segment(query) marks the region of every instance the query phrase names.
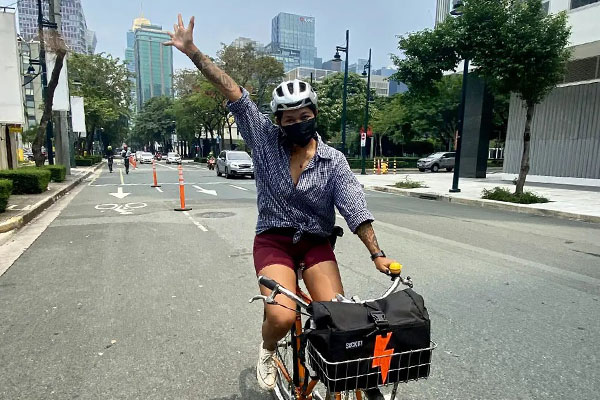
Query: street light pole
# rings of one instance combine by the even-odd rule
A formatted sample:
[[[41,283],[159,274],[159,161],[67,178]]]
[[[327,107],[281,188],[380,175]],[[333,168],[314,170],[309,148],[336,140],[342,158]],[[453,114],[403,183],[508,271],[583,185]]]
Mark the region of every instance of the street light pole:
[[[465,59],[464,64],[462,88],[461,101],[459,109],[458,134],[456,147],[455,152],[455,161],[453,179],[452,187],[448,192],[455,193],[462,191],[458,188],[459,183],[460,165],[461,150],[465,113],[465,108],[467,84],[469,63],[469,59]]]
[[[340,62],[341,58],[339,52],[341,51],[346,54],[345,61],[345,68],[343,90],[343,102],[341,122],[342,140],[342,146],[341,150],[344,155],[346,154],[346,139],[347,99],[348,72],[349,36],[349,30],[346,30],[346,47],[336,46],[336,53],[334,57],[333,61]]]
[[[343,92],[343,99],[342,120],[341,125],[342,123],[342,153],[346,156],[346,129],[347,107],[347,95],[348,73],[348,67],[349,51],[348,53],[349,45],[349,30],[346,30],[346,41],[345,54],[346,52],[345,63],[344,85]]]
[[[361,139],[361,154],[362,158],[361,165],[361,175],[366,175],[366,164],[365,160],[366,144],[366,133],[368,132],[369,114],[370,90],[371,65],[371,49],[369,49],[369,56],[368,63],[364,67],[364,69],[368,69],[368,75],[363,69],[363,76],[367,74],[367,89],[366,100],[365,113],[364,124],[365,140],[365,144],[363,147],[362,136]]]
[[[465,58],[464,62],[463,77],[461,99],[459,110],[458,134],[455,152],[455,161],[453,179],[452,188],[448,191],[451,193],[457,193],[461,191],[458,186],[459,184],[460,166],[460,162],[462,142],[466,103],[466,96],[469,60]],[[458,17],[462,16],[463,12],[461,10],[463,6],[462,0],[453,0],[453,10],[449,13],[452,15]]]

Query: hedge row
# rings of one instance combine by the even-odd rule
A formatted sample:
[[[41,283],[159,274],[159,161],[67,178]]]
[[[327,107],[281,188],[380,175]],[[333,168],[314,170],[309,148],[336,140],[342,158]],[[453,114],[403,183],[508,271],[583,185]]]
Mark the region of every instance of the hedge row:
[[[200,157],[195,157],[194,160],[194,162],[201,163],[206,163],[207,161],[207,157],[203,157],[199,158]]]
[[[102,156],[100,155],[90,155],[86,156],[77,156],[75,157],[75,161],[77,166],[89,166],[93,165],[102,161]]]
[[[24,167],[20,170],[34,170],[39,169],[48,170],[51,174],[51,181],[56,182],[63,182],[66,178],[66,167],[63,165],[58,164],[54,165],[45,165],[41,167]]]
[[[12,193],[13,184],[11,180],[5,179],[0,179],[0,213],[4,212],[6,208],[10,194]]]
[[[13,194],[31,194],[42,193],[47,190],[49,182],[51,178],[51,173],[48,169],[40,168],[20,168],[22,169],[10,170],[4,170],[0,171],[0,179],[7,179],[12,181],[13,187]]]

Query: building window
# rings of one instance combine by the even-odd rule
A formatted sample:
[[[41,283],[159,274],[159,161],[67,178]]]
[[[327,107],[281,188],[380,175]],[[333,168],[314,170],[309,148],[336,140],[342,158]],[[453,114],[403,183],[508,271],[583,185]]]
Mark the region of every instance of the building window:
[[[596,3],[600,2],[600,0],[571,0],[571,9],[575,9],[578,8],[595,3]]]
[[[596,79],[600,78],[600,57],[592,57],[583,59],[571,61],[567,64],[567,70],[565,76],[564,82],[567,83],[584,81]]]
[[[542,8],[544,15],[548,15],[549,13],[549,7],[550,1],[546,1],[542,3]]]

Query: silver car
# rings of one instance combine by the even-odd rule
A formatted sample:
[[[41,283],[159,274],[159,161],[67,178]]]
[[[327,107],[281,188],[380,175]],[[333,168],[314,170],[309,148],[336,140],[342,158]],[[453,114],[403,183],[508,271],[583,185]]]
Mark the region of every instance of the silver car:
[[[439,153],[434,153],[424,158],[419,159],[417,162],[417,168],[422,172],[429,169],[433,172],[438,172],[438,170],[444,168],[448,171],[452,171],[455,165],[455,152],[437,152]]]
[[[249,154],[243,151],[233,151],[227,150],[221,152],[217,158],[216,169],[217,176],[223,175],[228,179],[233,176],[242,176],[247,175],[254,179],[254,164]]]

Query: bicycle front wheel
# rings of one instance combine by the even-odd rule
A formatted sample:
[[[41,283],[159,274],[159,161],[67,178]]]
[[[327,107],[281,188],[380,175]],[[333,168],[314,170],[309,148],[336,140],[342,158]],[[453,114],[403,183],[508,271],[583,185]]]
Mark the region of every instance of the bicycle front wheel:
[[[294,362],[294,356],[293,339],[291,331],[282,339],[278,343],[275,353],[277,368],[277,374],[276,385],[274,393],[275,397],[280,400],[291,400],[295,399],[295,388],[293,380]]]

